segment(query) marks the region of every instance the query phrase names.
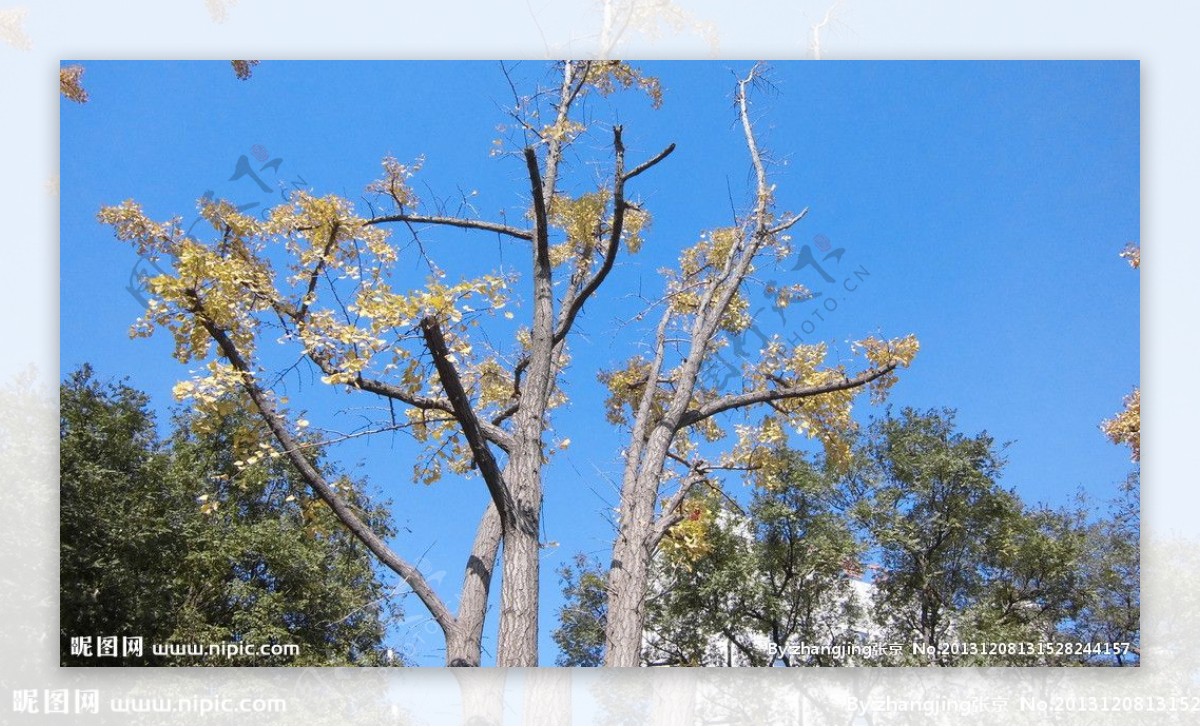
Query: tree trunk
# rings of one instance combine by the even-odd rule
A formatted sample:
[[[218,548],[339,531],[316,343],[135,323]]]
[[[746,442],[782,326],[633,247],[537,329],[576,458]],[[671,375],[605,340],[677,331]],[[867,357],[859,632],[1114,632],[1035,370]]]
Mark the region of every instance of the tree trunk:
[[[538,596],[540,572],[540,557],[539,533],[541,492],[540,483],[540,432],[531,427],[518,433],[518,441],[525,445],[513,453],[504,471],[504,479],[512,494],[513,511],[503,518],[501,605],[497,652],[497,667],[524,667],[537,666],[538,634]]]
[[[504,690],[508,672],[496,670],[453,670],[454,675],[459,687],[462,721],[463,725],[499,725],[503,723],[504,701]]]
[[[658,497],[659,481],[673,433],[672,427],[668,424],[658,426],[648,439],[637,463],[627,463],[621,500],[622,505],[608,583],[609,593],[607,613],[605,666],[640,666],[645,616],[645,599],[648,591],[651,560],[656,544],[653,539],[655,524],[655,503]]]
[[[457,628],[445,631],[446,647],[446,665],[452,667],[479,667],[481,660],[481,641],[467,629]]]
[[[466,565],[457,618],[457,628],[446,634],[446,665],[456,667],[478,667],[481,663],[481,642],[491,582],[496,558],[500,543],[502,528],[499,513],[493,502],[489,504],[479,524],[471,552]]]
[[[539,556],[539,544],[536,531],[529,533],[523,527],[506,528],[503,545],[500,626],[497,649],[497,667],[524,667],[537,666]]]
[[[537,669],[524,671],[524,694],[523,723],[527,725],[567,725],[572,723],[572,672],[566,669]]]
[[[611,667],[632,667],[640,664],[645,615],[645,596],[648,584],[649,556],[641,542],[645,539],[636,537],[633,543],[623,533],[615,544],[609,579],[609,594],[607,614],[605,661],[603,665]]]

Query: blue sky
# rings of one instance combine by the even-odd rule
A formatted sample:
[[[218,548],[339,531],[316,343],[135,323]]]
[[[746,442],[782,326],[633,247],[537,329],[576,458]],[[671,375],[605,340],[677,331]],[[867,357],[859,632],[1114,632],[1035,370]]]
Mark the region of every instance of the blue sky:
[[[808,284],[822,296],[778,314],[764,296],[754,300],[761,328],[829,342],[835,356],[848,354],[847,342],[870,334],[919,336],[923,351],[892,392],[893,405],[956,407],[961,429],[1012,442],[1004,483],[1031,500],[1063,505],[1079,487],[1102,499],[1129,468],[1127,451],[1107,444],[1097,428],[1139,379],[1139,278],[1116,254],[1139,235],[1139,66],[1132,62],[822,62],[773,65],[774,92],[755,96],[754,114],[782,208],[811,210],[794,232],[798,241],[845,251],[824,264],[835,284],[785,262],[775,279]],[[207,191],[258,211],[280,200],[280,185],[359,198],[385,154],[427,160],[416,184],[422,197],[456,199],[461,188],[485,219],[519,212],[527,186],[519,159],[488,156],[512,95],[498,63],[263,63],[246,83],[235,79],[227,63],[87,62],[88,105],[65,104],[61,116],[61,363],[64,373],[87,360],[103,375],[126,376],[166,410],[172,385],[188,373],[170,357],[169,337],[129,340],[126,331],[143,307],[128,290],[137,258],[94,220],[100,206],[135,197],[153,217],[195,219],[195,200]],[[587,111],[599,121],[620,120],[631,160],[645,159],[673,141],[679,148],[666,162],[631,183],[632,192],[655,217],[642,254],[626,258],[582,318],[564,385],[573,402],[554,416],[555,435],[575,442],[547,470],[544,527],[551,542],[543,561],[542,664],[552,664],[556,651],[549,637],[559,600],[554,568],[580,550],[606,559],[622,438],[606,424],[594,373],[635,353],[641,328],[620,322],[636,308],[636,296],[662,290],[657,271],[708,228],[726,224],[747,199],[750,168],[732,107],[733,81],[750,63],[641,63],[664,84],[665,104],[656,112],[636,93],[592,102]],[[447,479],[430,489],[409,481],[414,449],[399,435],[346,446],[337,455],[393,500],[401,533],[394,546],[444,578],[451,601],[485,496],[481,482]],[[487,235],[430,231],[423,235],[427,250],[452,277],[503,266],[524,273],[527,251]],[[313,425],[337,428],[349,418],[336,410],[359,404],[302,378],[291,382],[293,402],[310,407]],[[568,156],[568,188],[579,192],[609,169],[610,153],[599,135]],[[405,601],[411,623],[401,633],[423,663],[438,664],[437,639],[426,635],[419,602]],[[518,81],[548,80],[542,64],[525,63],[513,72]],[[231,180],[244,154],[268,191],[247,175]],[[411,248],[400,269],[420,278]],[[863,401],[858,414],[879,413]]]

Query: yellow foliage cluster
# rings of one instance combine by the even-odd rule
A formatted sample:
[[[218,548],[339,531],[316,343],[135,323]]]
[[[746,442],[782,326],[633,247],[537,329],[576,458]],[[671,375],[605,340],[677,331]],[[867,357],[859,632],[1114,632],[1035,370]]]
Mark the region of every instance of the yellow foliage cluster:
[[[265,221],[243,213],[225,200],[200,200],[200,215],[216,233],[208,243],[184,234],[177,219],[156,223],[133,200],[101,209],[98,218],[146,259],[170,256],[174,269],[147,281],[151,298],[131,334],[146,337],[158,326],[167,327],[175,337],[175,357],[184,363],[213,356],[213,329],[228,337],[243,358],[253,362],[264,322],[277,317],[288,323],[279,342],[295,341],[327,369],[323,383],[353,386],[364,371],[394,372],[393,384],[411,394],[441,397],[440,383],[429,363],[404,348],[404,340],[424,315],[440,319],[452,362],[458,366],[465,384],[476,389],[485,405],[501,406],[512,397],[511,377],[494,358],[477,363],[465,331],[481,314],[505,308],[511,278],[490,274],[449,284],[437,270],[422,288],[405,293],[393,292],[385,282],[397,255],[386,230],[356,216],[352,203],[342,198],[297,192],[285,203],[268,210]],[[205,372],[176,386],[176,396],[191,399],[200,412],[232,406],[242,383],[231,365],[212,361]],[[470,454],[444,421],[427,421],[425,411],[409,415],[419,436],[430,442],[435,454],[457,471],[466,470]],[[354,287],[348,305],[319,305],[316,280],[327,277]],[[395,191],[414,169],[385,159],[383,184]],[[282,245],[289,254],[288,275],[276,275],[269,261],[270,249]],[[441,465],[435,462],[421,477],[435,480]],[[398,190],[396,196],[415,203]]]
[[[906,368],[910,365],[919,351],[919,341],[912,333],[904,337],[885,341],[874,337],[869,337],[856,343],[856,347],[861,348],[870,363],[877,368],[893,365]],[[869,385],[873,402],[878,403],[884,399],[888,391],[898,379],[894,371],[877,378]]]
[[[629,425],[627,411],[636,412],[647,384],[651,363],[641,356],[635,356],[627,362],[625,368],[613,371],[603,371],[597,376],[610,392],[605,402],[606,418],[609,422],[618,425]],[[665,401],[665,395],[656,396],[653,403],[655,419],[661,415]]]
[[[387,195],[400,207],[415,207],[419,204],[419,200],[411,188],[409,181],[420,169],[424,162],[424,158],[419,158],[411,165],[400,164],[393,156],[389,155],[382,160],[383,173],[382,177],[369,183],[365,188],[368,193],[373,193]]]
[[[60,92],[63,97],[78,103],[87,103],[88,95],[82,84],[82,78],[84,71],[84,67],[79,65],[73,65],[60,68]]]
[[[513,382],[511,374],[492,357],[488,357],[475,368],[475,374],[478,384],[478,402],[481,407],[508,403],[512,398],[513,392]]]
[[[669,562],[681,566],[690,570],[693,563],[712,552],[711,532],[715,523],[717,509],[711,499],[701,496],[692,496],[680,505],[683,519],[669,529],[663,538],[659,547]]]
[[[646,93],[655,109],[662,107],[663,96],[660,82],[656,78],[644,75],[630,64],[621,61],[611,60],[591,63],[586,83],[603,96],[607,96],[618,89],[629,89],[635,87]]]
[[[623,232],[623,237],[627,250],[634,255],[639,252],[643,243],[642,233],[651,225],[651,215],[642,209],[635,207],[628,207],[625,212]]]
[[[444,276],[435,275],[427,279],[426,287],[404,294],[392,292],[390,286],[383,282],[361,286],[355,304],[349,307],[350,311],[370,320],[371,330],[376,333],[393,328],[408,328],[427,316],[432,316],[441,321],[456,324],[464,320],[464,316],[480,311],[493,311],[503,309],[507,303],[508,279],[500,275],[484,275],[477,278],[464,279],[454,284],[443,283]]]
[[[741,240],[741,232],[738,228],[726,227],[703,233],[697,243],[684,250],[680,257],[680,271],[684,279],[694,278],[706,269],[718,270],[722,269]]]
[[[564,118],[553,123],[544,125],[540,131],[540,135],[542,139],[548,140],[564,144],[571,142],[582,133],[586,130],[585,125],[580,122],[568,118]]]
[[[1124,444],[1131,448],[1133,462],[1140,462],[1140,388],[1135,388],[1132,393],[1126,396],[1124,400],[1125,409],[1111,419],[1104,421],[1101,427],[1105,435],[1115,444]]]
[[[735,264],[731,259],[742,246],[742,231],[734,226],[703,233],[699,241],[681,253],[679,271],[667,271],[669,300],[672,311],[680,315],[693,315],[698,313],[703,300],[702,290],[721,278],[726,268]],[[719,329],[735,335],[746,331],[753,322],[749,312],[750,303],[739,288],[732,296],[719,322]],[[752,273],[755,266],[749,265],[746,274]],[[709,300],[716,300],[719,296],[714,294]]]
[[[154,261],[162,254],[173,254],[175,247],[184,234],[179,226],[180,218],[175,218],[165,223],[158,223],[147,217],[141,206],[133,200],[127,200],[118,205],[102,207],[97,219],[102,223],[113,227],[115,235],[119,240],[133,244],[138,255]]]
[[[610,195],[605,189],[572,198],[565,195],[556,195],[549,206],[548,215],[551,224],[563,230],[566,235],[566,241],[551,248],[550,253],[552,265],[558,266],[572,259],[583,265],[589,263],[595,250],[597,242],[603,232]]]
[[[776,400],[772,406],[772,412],[751,424],[741,424],[736,427],[737,442],[730,455],[731,462],[741,466],[764,467],[763,458],[787,442],[786,426],[821,443],[828,464],[835,469],[848,466],[850,456],[850,439],[857,427],[851,415],[856,389],[848,388],[814,395]],[[775,388],[811,388],[840,383],[846,379],[847,373],[843,366],[824,367],[828,352],[826,344],[800,344],[789,348],[776,336],[762,350],[759,362],[748,370],[748,379],[756,389],[767,390]],[[909,366],[919,348],[916,338],[911,336],[887,341],[871,338],[858,342],[873,369],[889,365]],[[873,396],[883,396],[896,378],[886,374],[871,383]]]

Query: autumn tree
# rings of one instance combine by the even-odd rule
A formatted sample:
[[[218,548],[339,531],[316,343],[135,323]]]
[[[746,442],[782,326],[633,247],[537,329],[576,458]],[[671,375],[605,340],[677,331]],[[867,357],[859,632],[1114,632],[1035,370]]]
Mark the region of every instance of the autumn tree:
[[[910,364],[919,346],[914,336],[886,341],[871,336],[857,343],[866,359],[860,372],[850,372],[844,363],[829,364],[826,344],[789,344],[777,335],[765,344],[758,358],[744,363],[740,383],[722,389],[715,385],[718,352],[750,327],[748,294],[756,282],[755,272],[789,256],[790,229],[804,218],[806,212],[780,212],[750,115],[750,90],[762,79],[763,69],[757,65],[736,84],[735,105],[753,173],[754,191],[749,210],[731,225],[703,233],[697,243],[681,252],[677,268],[667,271],[663,298],[647,356],[633,356],[623,369],[603,373],[602,379],[610,390],[609,419],[630,431],[620,494],[620,514],[608,580],[606,666],[637,666],[645,623],[645,601],[653,556],[666,534],[685,517],[681,507],[696,486],[709,480],[714,467],[758,468],[791,429],[821,440],[826,457],[835,467],[844,464],[854,423],[849,411],[856,392],[866,386],[879,398],[895,380],[895,368]],[[732,422],[736,443],[712,463],[699,454],[698,443],[725,440],[727,427]],[[768,288],[780,306],[809,295],[801,285]]]
[[[1113,417],[1103,422],[1101,426],[1102,430],[1113,443],[1130,446],[1132,462],[1140,462],[1140,387],[1136,387],[1124,398],[1124,409]],[[1140,270],[1140,246],[1132,242],[1121,252],[1121,257],[1127,261],[1134,270]]]
[[[542,125],[519,114],[531,142],[520,153],[532,202],[525,226],[421,213],[410,180],[417,167],[385,158],[382,177],[367,187],[387,213],[361,217],[348,199],[299,193],[263,220],[241,214],[228,202],[204,201],[200,211],[214,231],[208,242],[186,236],[176,222],[153,223],[133,201],[104,209],[100,217],[148,258],[171,257],[175,270],[148,281],[154,298],[135,333],[146,336],[156,325],[172,330],[179,361],[208,360],[208,376],[181,384],[176,392],[202,409],[226,395],[239,395],[243,407],[259,413],[272,434],[271,451],[287,457],[341,521],[411,587],[445,634],[447,665],[479,665],[483,622],[494,562],[503,535],[505,552],[497,665],[536,664],[538,547],[546,414],[558,398],[553,383],[564,362],[566,337],[584,305],[605,280],[622,245],[634,245],[645,215],[625,201],[625,184],[659,162],[671,151],[626,169],[620,127],[612,129],[613,173],[608,186],[575,200],[557,193],[562,152],[583,130],[571,111],[582,96],[640,83],[656,94],[656,88],[624,64],[563,63],[550,123]],[[430,459],[417,469],[427,483],[438,479],[444,464],[462,475],[473,470],[483,481],[491,498],[468,556],[458,613],[452,613],[421,572],[359,519],[306,456],[296,437],[301,422],[267,384],[258,355],[263,337],[280,335],[323,374],[324,383],[403,406],[404,425],[430,446]],[[391,276],[398,252],[389,235],[393,225],[460,228],[498,234],[527,244],[532,315],[513,350],[499,351],[473,346],[467,330],[479,323],[481,314],[504,308],[512,280],[498,274],[446,283],[446,273],[435,269],[424,289],[394,291]],[[277,272],[270,258],[281,248],[288,253],[287,273]],[[558,292],[554,288],[555,267],[566,280]],[[552,230],[566,238],[552,246]]]
[[[498,221],[451,215],[418,199],[412,179],[421,165],[385,158],[382,177],[366,186],[372,200],[366,213],[345,197],[298,192],[260,219],[241,213],[229,202],[202,199],[200,212],[211,230],[204,238],[188,235],[177,220],[156,223],[132,200],[102,210],[99,217],[144,257],[169,263],[169,271],[148,281],[152,297],[134,335],[165,327],[173,336],[178,361],[204,363],[204,372],[175,391],[203,412],[232,397],[264,423],[264,453],[285,458],[348,530],[406,582],[445,634],[447,665],[479,665],[483,624],[497,554],[503,542],[497,666],[535,666],[537,657],[540,512],[552,410],[565,401],[559,378],[569,363],[569,342],[584,307],[595,298],[622,256],[638,252],[651,218],[627,188],[673,153],[674,144],[647,158],[627,161],[622,126],[592,123],[580,107],[590,97],[636,88],[657,107],[662,98],[658,82],[621,62],[559,62],[554,86],[517,97],[511,115],[520,148],[510,155],[522,171],[527,207]],[[631,431],[608,592],[608,664],[636,664],[652,553],[680,516],[679,506],[712,469],[692,448],[694,438],[725,439],[718,418],[746,414],[724,466],[753,466],[757,450],[791,426],[821,438],[833,459],[843,448],[854,390],[868,386],[881,394],[917,351],[915,338],[861,341],[865,361],[857,373],[828,358],[825,346],[770,343],[744,371],[742,386],[720,389],[707,380],[717,351],[750,324],[746,294],[756,268],[788,256],[788,231],[805,213],[777,213],[766,164],[754,138],[747,96],[762,72],[757,68],[736,85],[739,116],[756,181],[751,208],[729,226],[703,233],[668,275],[649,355],[600,376],[611,392],[608,417]],[[371,529],[311,461],[299,435],[306,423],[299,407],[275,390],[275,371],[286,368],[275,342],[320,372],[323,383],[353,395],[375,398],[396,415],[377,422],[371,432],[406,429],[429,449],[416,468],[418,478],[431,484],[447,469],[481,480],[490,499],[467,557],[456,613],[420,570]],[[427,231],[465,231],[495,236],[524,247],[521,277],[503,271],[456,279],[432,261],[425,286],[405,290],[395,270],[401,247],[390,238],[396,228],[414,232],[428,252]],[[565,152],[597,134],[607,134],[604,178],[569,186],[563,179]],[[500,313],[521,288],[527,314],[510,346],[475,330]],[[806,295],[798,286],[772,292],[783,301]],[[670,480],[677,486],[663,501],[661,489]]]

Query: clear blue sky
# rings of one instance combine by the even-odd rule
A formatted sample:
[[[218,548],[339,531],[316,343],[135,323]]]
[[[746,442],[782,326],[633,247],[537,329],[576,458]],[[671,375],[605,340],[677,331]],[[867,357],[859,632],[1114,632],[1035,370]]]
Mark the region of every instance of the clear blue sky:
[[[1139,68],[1136,62],[823,62],[774,64],[775,93],[757,95],[754,110],[782,207],[811,210],[796,230],[797,241],[845,249],[841,259],[824,263],[834,286],[810,268],[772,273],[778,281],[806,283],[823,296],[778,314],[765,296],[756,300],[762,328],[829,342],[836,355],[848,353],[846,342],[870,334],[918,334],[923,350],[891,395],[893,405],[956,407],[961,429],[1012,442],[1004,482],[1030,501],[1064,505],[1079,487],[1102,499],[1129,469],[1128,452],[1107,443],[1097,428],[1139,379],[1139,278],[1116,254],[1139,237]],[[519,214],[527,187],[519,159],[488,156],[512,96],[498,63],[263,63],[248,82],[237,81],[226,62],[87,62],[88,105],[65,104],[61,117],[61,365],[65,373],[87,360],[104,376],[126,376],[166,411],[172,385],[189,373],[171,358],[169,336],[130,340],[126,332],[143,307],[127,289],[137,258],[94,219],[100,206],[136,197],[153,217],[195,219],[195,200],[208,191],[259,212],[292,186],[359,199],[384,155],[427,159],[416,185],[424,199],[456,199],[462,189],[485,218]],[[589,105],[596,120],[620,119],[631,160],[645,159],[673,141],[679,148],[667,161],[630,185],[655,219],[642,254],[625,260],[581,320],[565,385],[573,404],[554,415],[555,436],[574,440],[546,472],[545,537],[560,544],[544,551],[541,662],[552,665],[556,651],[549,636],[560,601],[554,568],[580,550],[606,559],[622,438],[606,424],[594,372],[634,354],[641,330],[617,320],[635,309],[635,294],[660,292],[658,270],[705,229],[726,224],[748,198],[749,165],[730,101],[734,79],[749,63],[642,63],[662,81],[666,99],[658,112],[636,93]],[[444,597],[454,600],[471,534],[486,500],[481,482],[447,479],[430,489],[410,482],[413,447],[401,435],[344,447],[336,454],[395,503],[399,551],[445,577]],[[430,230],[422,239],[451,278],[503,266],[525,273],[528,252],[491,236]],[[323,391],[307,376],[288,382],[293,404],[310,407],[313,425],[347,428],[353,416],[334,412],[363,402]],[[569,156],[569,190],[580,191],[609,170],[610,154],[599,136]],[[397,635],[414,643],[420,663],[439,664],[437,634],[426,634],[421,605],[411,597],[405,603],[410,622]],[[515,71],[518,80],[548,79],[540,64],[526,62]],[[247,175],[231,179],[244,154],[268,191]],[[866,272],[852,292],[838,286],[856,270]],[[412,255],[399,267],[419,278],[422,272]]]

